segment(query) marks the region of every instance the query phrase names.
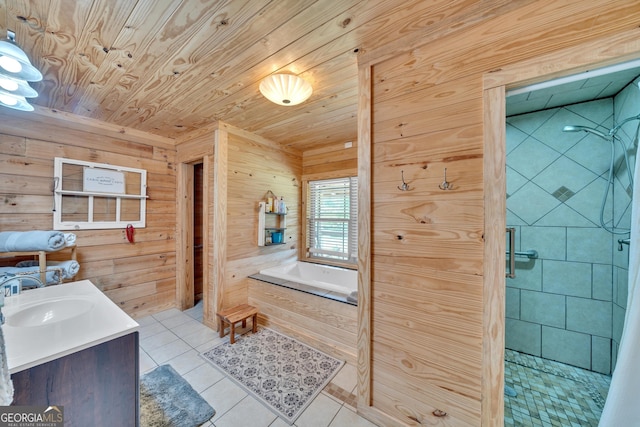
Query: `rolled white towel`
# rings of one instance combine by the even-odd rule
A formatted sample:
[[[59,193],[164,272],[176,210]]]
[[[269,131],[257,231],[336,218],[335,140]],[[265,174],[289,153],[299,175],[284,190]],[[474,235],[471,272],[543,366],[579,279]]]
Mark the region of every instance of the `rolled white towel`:
[[[47,266],[51,265],[53,267],[62,269],[62,279],[70,279],[74,277],[78,273],[80,266],[78,262],[74,260],[67,260],[65,261],[51,261],[47,263]]]
[[[65,243],[66,247],[76,246],[76,235],[73,233],[63,233],[64,235]]]
[[[9,275],[14,274],[19,277],[30,276],[40,279],[40,273],[38,267],[29,266],[27,267],[0,267],[0,275],[5,274]],[[59,268],[53,269],[49,269],[45,273],[46,284],[56,284],[60,283],[61,279],[61,269]]]
[[[68,260],[64,261],[47,261],[47,270],[50,271],[50,269],[54,271],[60,270],[62,273],[62,279],[71,279],[78,273],[80,266],[78,262],[74,260]],[[20,268],[33,267],[39,267],[39,262],[35,260],[24,260],[26,261],[21,261],[16,264],[16,267]]]
[[[59,231],[54,231],[35,230],[31,231],[14,231],[0,232],[0,251],[6,252],[23,251],[57,251],[65,246],[65,241],[64,234]]]

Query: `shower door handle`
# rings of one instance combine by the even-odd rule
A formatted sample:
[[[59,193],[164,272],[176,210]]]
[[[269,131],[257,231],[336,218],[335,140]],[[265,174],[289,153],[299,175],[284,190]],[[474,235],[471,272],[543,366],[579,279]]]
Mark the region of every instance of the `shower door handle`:
[[[509,236],[509,248],[508,252],[509,256],[509,269],[505,276],[508,278],[515,278],[515,233],[516,231],[514,227],[509,227],[505,229]]]

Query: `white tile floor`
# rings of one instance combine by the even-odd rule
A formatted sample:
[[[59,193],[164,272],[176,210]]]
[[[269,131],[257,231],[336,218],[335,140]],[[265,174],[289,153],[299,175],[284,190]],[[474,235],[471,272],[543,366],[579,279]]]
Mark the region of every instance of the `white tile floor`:
[[[140,319],[140,371],[141,375],[160,365],[168,363],[189,382],[192,386],[216,411],[215,416],[203,426],[228,427],[288,427],[287,423],[281,419],[219,371],[200,357],[200,353],[212,347],[221,341],[217,333],[202,324],[202,304],[183,312],[173,309]],[[294,423],[296,427],[376,427],[372,423],[358,415],[351,407],[323,390]],[[331,383],[351,393],[355,393],[356,383],[356,370],[354,366],[346,364]]]

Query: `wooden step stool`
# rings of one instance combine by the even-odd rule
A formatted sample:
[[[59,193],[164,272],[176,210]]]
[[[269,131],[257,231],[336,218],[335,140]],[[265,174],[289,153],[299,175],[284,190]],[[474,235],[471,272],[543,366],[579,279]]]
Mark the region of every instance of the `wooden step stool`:
[[[246,320],[250,317],[252,317],[252,332],[257,333],[257,316],[258,310],[257,308],[246,304],[242,304],[228,309],[223,310],[217,313],[219,320],[219,334],[220,338],[224,337],[225,323],[230,325],[230,343],[235,344],[235,323],[242,321],[242,328],[246,327]]]

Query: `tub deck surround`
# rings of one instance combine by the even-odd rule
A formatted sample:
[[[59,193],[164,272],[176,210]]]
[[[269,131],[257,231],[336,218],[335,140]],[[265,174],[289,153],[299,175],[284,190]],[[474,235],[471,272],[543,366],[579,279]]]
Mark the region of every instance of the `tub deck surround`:
[[[106,296],[90,280],[82,280],[61,285],[35,289],[5,299],[4,313],[6,321],[2,327],[5,341],[9,371],[15,373],[106,342],[136,332],[140,326],[136,322]]]
[[[357,302],[357,271],[344,268],[299,261],[261,270],[260,273],[249,276],[250,278],[311,294],[356,306]]]
[[[308,285],[294,281],[292,281],[258,273],[250,276],[249,278],[275,285],[298,291],[344,303],[357,306],[357,302],[351,300],[348,293],[343,292],[331,291],[319,287]]]
[[[357,290],[357,270],[334,266],[309,262],[298,261],[260,270],[261,274],[287,279],[301,283],[312,285],[342,292],[349,292]]]
[[[248,278],[249,303],[259,309],[258,320],[259,324],[273,329],[295,338],[326,353],[355,364],[356,355],[357,306],[335,298],[321,297],[306,290],[296,289],[293,282],[278,285],[265,281],[252,278]]]

